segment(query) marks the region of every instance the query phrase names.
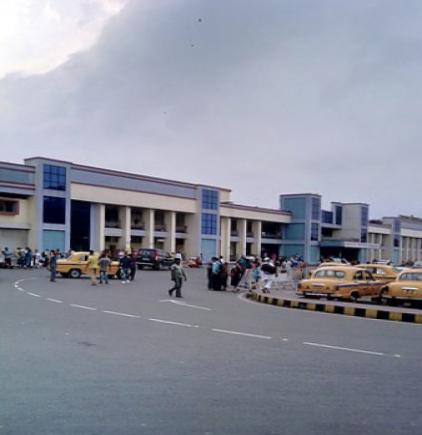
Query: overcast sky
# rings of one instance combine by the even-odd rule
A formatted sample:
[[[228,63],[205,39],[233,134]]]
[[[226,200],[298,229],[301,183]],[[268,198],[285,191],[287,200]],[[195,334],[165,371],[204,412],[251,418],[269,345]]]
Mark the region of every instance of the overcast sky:
[[[277,208],[278,193],[314,192],[322,194],[324,207],[331,201],[368,202],[371,206],[371,218],[402,213],[422,216],[422,203],[420,199],[422,142],[421,120],[422,108],[422,3],[418,0],[396,1],[344,0],[0,0],[0,160],[22,163],[25,157],[41,155],[97,166],[232,188],[232,199],[237,202]]]

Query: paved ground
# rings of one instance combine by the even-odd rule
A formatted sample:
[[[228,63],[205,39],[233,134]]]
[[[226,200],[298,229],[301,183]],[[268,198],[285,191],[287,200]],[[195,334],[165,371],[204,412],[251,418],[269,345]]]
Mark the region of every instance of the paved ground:
[[[0,434],[302,434],[417,434],[422,424],[421,401],[422,326],[276,308],[247,301],[232,293],[208,292],[205,288],[204,271],[191,271],[181,304],[170,302],[166,290],[169,286],[169,272],[141,272],[136,282],[126,286],[115,280],[108,286],[91,287],[87,280],[60,280],[54,284],[47,281],[45,271],[1,271],[0,276]]]

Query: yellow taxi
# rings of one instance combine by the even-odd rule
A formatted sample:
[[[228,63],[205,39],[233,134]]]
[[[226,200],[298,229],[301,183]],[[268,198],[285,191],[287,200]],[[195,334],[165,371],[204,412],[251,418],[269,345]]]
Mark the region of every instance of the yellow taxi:
[[[87,273],[86,269],[89,252],[75,252],[65,259],[57,259],[57,272],[60,273],[63,277],[78,278],[82,275]],[[118,275],[119,269],[119,261],[112,261],[109,268],[108,275],[109,277],[113,277]],[[99,268],[98,271],[99,274]]]
[[[360,264],[359,267],[369,271],[376,280],[385,282],[386,283],[392,281],[396,279],[400,271],[392,266],[388,265],[380,264]]]
[[[404,269],[397,277],[395,281],[390,282],[381,289],[381,299],[383,303],[389,303],[394,304],[399,301],[422,302],[422,269]]]
[[[380,294],[381,288],[386,283],[375,280],[371,273],[366,270],[359,267],[351,266],[345,266],[332,266],[320,267],[312,273],[311,278],[302,280],[298,283],[297,290],[297,294],[306,297],[307,295],[324,296],[328,299],[336,298],[354,301],[363,296],[367,296],[378,299]]]

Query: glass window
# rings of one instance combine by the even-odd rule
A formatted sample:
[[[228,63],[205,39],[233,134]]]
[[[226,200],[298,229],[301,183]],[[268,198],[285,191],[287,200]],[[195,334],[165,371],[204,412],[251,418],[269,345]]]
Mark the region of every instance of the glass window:
[[[43,222],[46,223],[61,224],[65,224],[65,214],[66,202],[65,198],[45,196],[43,204]]]
[[[314,241],[318,241],[319,239],[319,224],[315,223],[312,223],[311,228],[311,240]]]
[[[314,278],[322,278],[326,276],[325,271],[326,270],[323,270],[315,272]]]
[[[43,185],[44,189],[60,190],[62,191],[66,190],[66,168],[64,167],[57,166],[45,164],[43,167]]]
[[[341,279],[345,277],[345,273],[341,271],[335,271],[335,277]]]
[[[336,217],[335,217],[337,226],[338,225],[342,225],[342,206],[336,206],[335,209],[335,213]]]
[[[29,172],[6,168],[0,168],[0,181],[10,182],[15,183],[22,183],[26,184],[33,183],[33,177],[34,179],[33,173]]]
[[[354,276],[354,280],[361,280],[359,281],[363,280],[363,272],[361,271],[357,271],[359,272],[356,272]]]
[[[361,210],[361,226],[363,227],[367,227],[368,225],[368,207],[362,207]]]
[[[399,280],[402,281],[422,281],[422,273],[404,273],[400,275]]]
[[[312,198],[312,220],[320,220],[321,218],[321,214],[320,199],[318,198]]]
[[[394,236],[394,247],[400,247],[400,236]]]
[[[15,200],[12,200],[0,199],[0,214],[6,214],[15,215],[19,213],[19,202]]]
[[[328,224],[332,224],[333,222],[333,212],[324,210],[322,210],[322,222]]]
[[[203,209],[216,210],[218,209],[218,192],[213,190],[203,190],[202,193],[202,207]]]
[[[217,215],[213,214],[202,213],[202,219],[201,224],[202,234],[209,235],[216,235],[217,233]]]
[[[361,233],[361,242],[363,243],[367,243],[367,229],[362,228]]]

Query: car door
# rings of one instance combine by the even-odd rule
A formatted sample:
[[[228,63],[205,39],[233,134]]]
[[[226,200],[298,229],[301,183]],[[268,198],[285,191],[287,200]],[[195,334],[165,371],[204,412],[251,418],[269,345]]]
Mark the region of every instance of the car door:
[[[359,291],[360,295],[362,295],[366,294],[367,290],[367,286],[366,273],[368,272],[360,270],[362,271],[359,271],[355,272],[354,276],[353,281],[357,290]]]

